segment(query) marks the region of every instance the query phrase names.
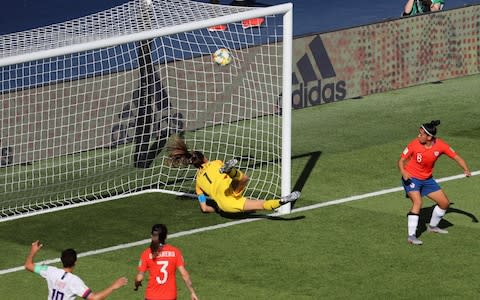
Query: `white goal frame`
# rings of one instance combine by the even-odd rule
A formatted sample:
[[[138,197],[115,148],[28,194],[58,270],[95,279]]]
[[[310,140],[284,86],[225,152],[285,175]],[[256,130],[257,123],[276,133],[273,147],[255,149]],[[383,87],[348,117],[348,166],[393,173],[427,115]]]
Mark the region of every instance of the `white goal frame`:
[[[0,48],[0,67],[8,66],[56,57],[91,50],[115,46],[131,42],[137,42],[174,34],[205,28],[220,24],[225,24],[242,21],[242,20],[272,15],[283,15],[283,28],[282,49],[283,53],[282,78],[283,83],[281,101],[282,127],[281,142],[281,197],[291,193],[291,113],[292,109],[291,98],[292,66],[293,14],[293,4],[288,3],[269,7],[257,8],[242,12],[225,16],[156,29],[143,31],[144,32],[111,37],[52,49],[47,49],[29,53],[23,53],[16,55],[3,56]],[[34,210],[20,214],[15,214],[5,217],[0,217],[0,222],[50,212],[97,203],[156,191],[178,195],[188,195],[181,192],[159,189],[152,189],[116,195],[107,198],[56,206],[48,209]],[[292,207],[288,203],[277,210],[278,214],[290,213]]]

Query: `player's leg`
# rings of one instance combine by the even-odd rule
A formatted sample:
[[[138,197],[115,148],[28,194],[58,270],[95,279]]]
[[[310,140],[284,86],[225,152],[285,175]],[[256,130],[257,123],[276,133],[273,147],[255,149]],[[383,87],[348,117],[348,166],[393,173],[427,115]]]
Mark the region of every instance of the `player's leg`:
[[[412,213],[418,215],[419,215],[422,205],[422,197],[419,191],[411,191],[407,193],[407,195],[412,203],[411,210],[410,208],[410,213]]]
[[[422,185],[422,181],[412,178],[406,180],[402,178],[402,184],[405,191],[407,197],[411,200],[412,204],[411,208],[407,215],[407,225],[408,235],[407,242],[411,244],[419,245],[424,243],[416,237],[416,233],[420,216],[419,215],[422,205],[422,197],[421,193]]]
[[[270,206],[274,208],[265,208],[264,205],[267,201],[267,200],[261,200],[246,199],[246,200],[244,203],[243,211],[249,212],[248,211],[267,210],[272,210],[281,206],[277,203],[274,203],[274,204]],[[269,201],[275,201],[273,200],[268,200]]]
[[[287,203],[293,202],[299,198],[301,194],[297,191],[295,191],[290,194],[280,199],[262,200],[258,200],[246,199],[244,206],[244,211],[260,210],[264,210],[271,211]]]
[[[234,170],[236,173],[235,177],[232,178],[232,182],[231,184],[233,191],[234,196],[239,196],[243,194],[247,185],[249,181],[249,177],[241,172],[235,169]]]
[[[407,194],[410,199],[412,203],[412,207],[407,215],[407,222],[408,236],[407,240],[409,244],[420,245],[424,243],[416,237],[416,233],[420,216],[419,215],[422,204],[422,199],[421,195],[419,191],[411,191],[407,193]]]
[[[445,214],[450,204],[450,203],[445,193],[441,189],[430,193],[426,196],[438,204],[433,209],[431,218],[427,229],[429,232],[440,233],[448,233],[448,231],[444,229],[439,228],[438,225],[441,220]]]
[[[238,197],[242,195],[249,181],[249,177],[245,174],[239,170],[235,168],[235,166],[238,162],[238,160],[234,159],[230,159],[229,161],[225,162],[223,166],[220,168],[220,172],[223,173],[227,174],[232,180],[231,184],[233,191],[234,196]]]

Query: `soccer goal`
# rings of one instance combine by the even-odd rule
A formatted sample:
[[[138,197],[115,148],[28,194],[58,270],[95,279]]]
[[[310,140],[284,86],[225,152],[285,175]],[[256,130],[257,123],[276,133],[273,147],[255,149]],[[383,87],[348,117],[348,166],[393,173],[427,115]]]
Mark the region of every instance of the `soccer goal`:
[[[252,178],[245,196],[260,199],[279,197],[290,192],[290,152],[292,5],[286,4],[261,8],[215,5],[186,0],[134,0],[117,7],[81,18],[32,30],[0,36],[0,89],[1,113],[0,146],[0,221],[115,199],[135,194],[156,191],[180,195],[193,195],[195,170],[191,168],[173,168],[167,165],[165,146],[172,134],[182,135],[190,148],[204,152],[211,159],[238,159],[240,168]],[[232,58],[216,64],[211,55],[222,47]],[[245,20],[260,18],[253,26],[245,26]],[[212,30],[214,25],[227,25],[223,30]],[[280,213],[288,213],[290,208],[286,205]]]

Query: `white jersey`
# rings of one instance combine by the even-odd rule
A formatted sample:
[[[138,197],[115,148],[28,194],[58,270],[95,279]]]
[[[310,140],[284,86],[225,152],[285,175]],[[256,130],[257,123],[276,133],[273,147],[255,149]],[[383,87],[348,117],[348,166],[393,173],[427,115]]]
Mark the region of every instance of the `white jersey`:
[[[66,272],[62,269],[50,266],[36,264],[34,271],[41,276],[46,279],[48,286],[48,300],[75,300],[77,296],[81,297],[86,299],[91,292],[91,291],[79,277],[69,272]]]

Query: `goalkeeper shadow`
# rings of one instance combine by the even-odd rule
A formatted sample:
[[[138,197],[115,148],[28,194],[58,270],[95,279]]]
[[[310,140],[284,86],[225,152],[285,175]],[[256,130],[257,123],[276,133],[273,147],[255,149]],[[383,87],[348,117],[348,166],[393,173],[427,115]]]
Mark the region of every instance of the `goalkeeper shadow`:
[[[301,220],[305,218],[305,216],[294,216],[290,217],[286,216],[276,216],[265,214],[254,212],[229,213],[221,211],[217,211],[218,215],[219,215],[224,218],[233,220],[250,219],[265,219],[275,221],[294,221]]]
[[[266,213],[259,213],[255,211],[248,211],[232,213],[226,212],[220,210],[216,202],[210,199],[206,199],[209,206],[214,207],[216,214],[226,219],[234,220],[251,219],[265,219],[277,221],[291,221],[300,220],[305,218],[305,216],[296,216],[292,217],[282,216],[278,216],[270,215]]]

